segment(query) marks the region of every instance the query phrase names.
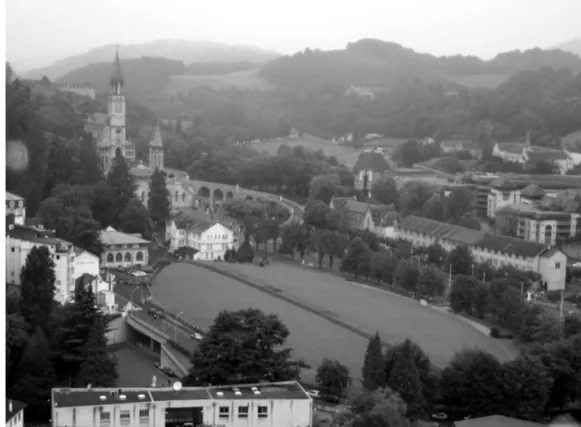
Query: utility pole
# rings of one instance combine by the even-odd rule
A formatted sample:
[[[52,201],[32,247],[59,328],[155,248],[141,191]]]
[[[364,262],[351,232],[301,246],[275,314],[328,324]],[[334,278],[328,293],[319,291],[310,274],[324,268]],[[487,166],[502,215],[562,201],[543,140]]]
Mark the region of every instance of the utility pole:
[[[560,310],[560,315],[561,319],[563,317],[564,295],[564,291],[565,290],[561,289]]]

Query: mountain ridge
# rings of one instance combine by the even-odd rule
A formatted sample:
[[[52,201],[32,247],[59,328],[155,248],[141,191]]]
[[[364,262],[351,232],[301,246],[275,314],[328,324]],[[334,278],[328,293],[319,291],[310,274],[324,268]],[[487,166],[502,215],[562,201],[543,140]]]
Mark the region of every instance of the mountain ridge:
[[[580,37],[565,42],[560,44],[553,47],[554,49],[558,49],[573,53],[580,56],[581,58],[581,37]]]
[[[196,62],[248,62],[260,64],[279,57],[280,53],[253,46],[241,45],[232,45],[216,42],[160,39],[145,43],[135,44],[123,44],[119,45],[120,56],[124,59],[134,59],[142,57],[161,57],[171,60],[177,60],[188,64]],[[110,44],[92,48],[81,54],[69,56],[54,62],[49,65],[20,73],[23,78],[37,79],[46,76],[51,80],[55,80],[66,75],[70,72],[83,67],[104,62],[111,62],[114,57],[116,45]]]

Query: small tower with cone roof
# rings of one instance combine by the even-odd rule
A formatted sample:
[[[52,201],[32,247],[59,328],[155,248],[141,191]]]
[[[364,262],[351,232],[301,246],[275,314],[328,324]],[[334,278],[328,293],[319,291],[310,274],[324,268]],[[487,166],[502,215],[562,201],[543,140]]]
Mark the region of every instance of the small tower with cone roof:
[[[158,168],[161,170],[164,168],[164,153],[163,146],[159,124],[159,122],[156,126],[153,138],[149,144],[149,167],[154,170]]]

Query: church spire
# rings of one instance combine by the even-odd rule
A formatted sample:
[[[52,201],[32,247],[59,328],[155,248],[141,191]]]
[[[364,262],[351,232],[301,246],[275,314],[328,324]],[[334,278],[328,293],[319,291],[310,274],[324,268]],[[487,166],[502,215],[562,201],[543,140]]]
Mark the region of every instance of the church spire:
[[[157,146],[161,147],[163,146],[161,137],[161,133],[160,129],[159,122],[157,122],[152,141],[150,142],[150,146]]]
[[[111,82],[110,82],[112,86],[123,85],[124,83],[119,56],[119,52],[118,43],[116,46],[116,53],[113,65],[113,71],[111,77]]]

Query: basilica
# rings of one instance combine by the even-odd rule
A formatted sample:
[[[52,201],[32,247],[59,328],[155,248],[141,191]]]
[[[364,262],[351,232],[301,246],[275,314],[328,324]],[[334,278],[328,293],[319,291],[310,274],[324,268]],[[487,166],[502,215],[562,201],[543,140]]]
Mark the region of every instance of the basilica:
[[[136,159],[135,152],[135,144],[126,136],[126,103],[124,89],[124,80],[121,68],[118,49],[113,64],[113,70],[110,81],[108,101],[108,114],[96,113],[90,116],[85,123],[85,129],[92,134],[96,142],[96,150],[103,172],[107,173],[111,167],[116,153],[120,152],[127,162],[130,168],[130,173],[137,185],[136,196],[146,207],[149,190],[149,183],[154,170],[158,168],[165,173],[167,187],[171,197],[172,212],[186,209],[192,205],[192,197],[188,183],[189,179],[187,172],[165,167],[163,145],[159,123],[156,127],[149,145],[149,160],[148,164]]]

